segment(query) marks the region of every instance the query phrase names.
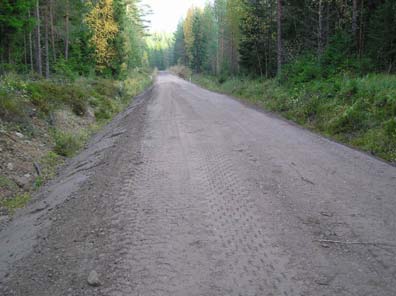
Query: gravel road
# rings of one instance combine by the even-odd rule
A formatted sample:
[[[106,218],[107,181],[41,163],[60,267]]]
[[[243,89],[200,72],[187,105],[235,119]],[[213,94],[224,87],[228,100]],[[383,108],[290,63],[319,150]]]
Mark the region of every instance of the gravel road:
[[[370,156],[334,142],[298,127],[273,115],[258,111],[224,95],[214,93],[162,72],[152,88],[135,100],[133,104],[92,140],[85,150],[62,171],[59,178],[42,190],[31,205],[2,227],[0,234],[0,295],[47,296],[101,295],[112,296],[299,296],[343,295],[370,296],[396,296],[396,168]],[[88,275],[95,280],[95,285],[88,285]]]

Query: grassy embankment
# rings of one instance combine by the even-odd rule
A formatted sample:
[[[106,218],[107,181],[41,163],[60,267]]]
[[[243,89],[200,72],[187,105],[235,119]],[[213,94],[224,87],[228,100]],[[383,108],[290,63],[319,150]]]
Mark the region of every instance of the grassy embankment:
[[[284,117],[310,129],[321,133],[336,140],[361,149],[391,162],[396,162],[396,76],[384,74],[371,74],[359,77],[351,74],[333,75],[324,79],[307,79],[302,71],[297,74],[290,75],[286,82],[281,83],[275,79],[251,79],[244,77],[224,78],[202,75],[192,75],[192,81],[208,89],[232,95],[267,110],[279,113]],[[189,75],[186,69],[184,74]]]
[[[15,209],[23,206],[29,199],[31,192],[42,185],[46,181],[54,177],[58,166],[63,163],[65,158],[75,155],[84,145],[92,133],[96,131],[130,103],[131,99],[150,85],[152,78],[150,73],[142,71],[136,71],[123,81],[118,81],[100,78],[91,79],[87,78],[45,80],[32,77],[24,77],[13,74],[0,77],[0,208],[11,214]],[[37,175],[34,163],[42,173]]]

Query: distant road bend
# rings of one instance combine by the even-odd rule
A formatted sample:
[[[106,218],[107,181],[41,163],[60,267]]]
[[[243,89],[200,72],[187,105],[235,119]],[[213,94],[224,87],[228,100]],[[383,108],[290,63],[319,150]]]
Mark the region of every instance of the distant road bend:
[[[95,295],[118,296],[325,296],[396,296],[396,168],[386,163],[310,132],[264,112],[258,111],[224,95],[213,93],[166,73],[160,73],[153,88],[139,98],[92,141],[88,148],[69,165],[54,184],[49,185],[33,204],[0,232],[0,295],[55,296]],[[87,284],[87,276],[94,270],[98,273],[100,286],[93,287]]]

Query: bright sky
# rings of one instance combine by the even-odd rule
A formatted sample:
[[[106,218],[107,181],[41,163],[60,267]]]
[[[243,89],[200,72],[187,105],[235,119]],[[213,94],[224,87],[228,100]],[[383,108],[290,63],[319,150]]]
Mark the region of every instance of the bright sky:
[[[187,11],[192,5],[197,6],[203,7],[208,0],[143,0],[141,4],[147,4],[151,7],[153,14],[147,18],[151,21],[151,32],[174,32],[180,19],[185,16]]]

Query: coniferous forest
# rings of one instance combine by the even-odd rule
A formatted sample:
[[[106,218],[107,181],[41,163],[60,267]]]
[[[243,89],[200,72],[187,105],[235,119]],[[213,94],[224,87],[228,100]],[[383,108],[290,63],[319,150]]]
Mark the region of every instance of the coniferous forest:
[[[143,12],[139,9],[135,0],[114,0],[84,1],[68,0],[64,1],[50,0],[5,0],[0,2],[0,32],[1,36],[0,53],[0,72],[4,73],[12,70],[20,73],[34,72],[41,76],[50,77],[52,73],[70,72],[80,75],[88,75],[94,73],[104,75],[124,75],[130,69],[143,66],[145,62],[143,53],[144,47],[144,23],[142,19]]]
[[[97,131],[130,103],[132,98],[149,86],[152,81],[152,71],[149,67],[148,50],[145,38],[148,31],[145,19],[148,8],[140,4],[138,0],[103,0],[91,1],[69,0],[0,0],[0,209],[5,208],[11,211],[27,202],[30,193],[55,176],[56,168],[63,163],[65,157],[72,157],[86,144],[92,134]]]
[[[341,70],[361,74],[372,72],[394,73],[396,69],[395,41],[396,37],[396,3],[391,0],[312,0],[306,1],[290,0],[216,0],[204,8],[191,8],[179,25],[174,35],[175,40],[173,62],[189,66],[195,73],[204,72],[219,75],[247,74],[252,76],[271,77],[282,74],[282,68],[286,79],[291,75],[292,68],[297,71],[297,64],[306,64],[305,77],[299,77],[306,80],[325,77],[337,73]]]

